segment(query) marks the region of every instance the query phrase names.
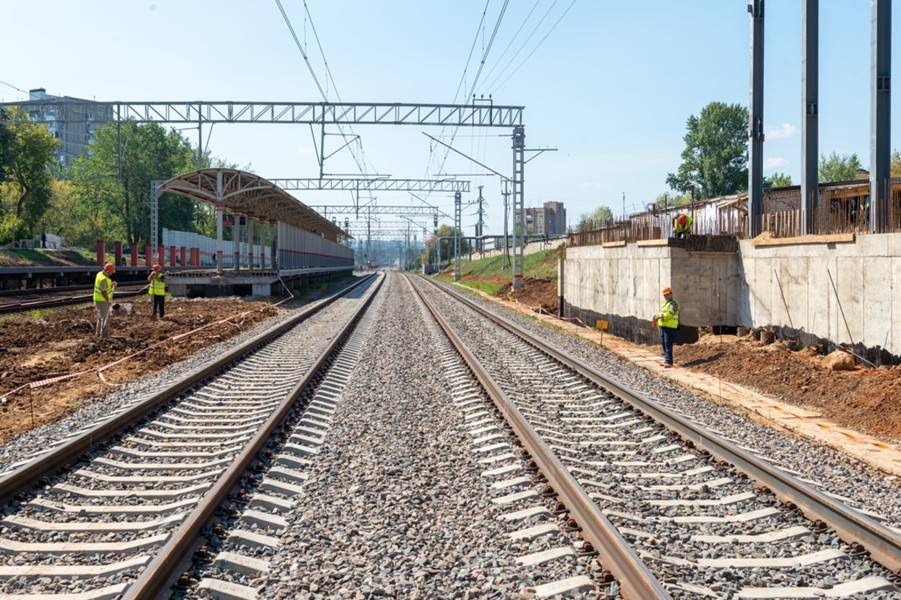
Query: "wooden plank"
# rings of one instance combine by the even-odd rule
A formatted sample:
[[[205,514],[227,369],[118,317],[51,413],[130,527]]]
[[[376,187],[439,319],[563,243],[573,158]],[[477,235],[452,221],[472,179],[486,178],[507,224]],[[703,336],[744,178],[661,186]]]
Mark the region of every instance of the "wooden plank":
[[[644,240],[636,242],[637,246],[643,247],[652,246],[669,246],[669,241],[668,237],[663,239]]]
[[[621,240],[619,241],[605,242],[600,245],[603,245],[601,246],[606,248],[611,247],[622,247],[626,246],[626,242],[625,240]]]
[[[847,243],[854,243],[856,236],[854,233],[845,233],[841,234],[813,235],[781,238],[757,239],[752,240],[753,247],[764,247],[793,245],[812,244]]]

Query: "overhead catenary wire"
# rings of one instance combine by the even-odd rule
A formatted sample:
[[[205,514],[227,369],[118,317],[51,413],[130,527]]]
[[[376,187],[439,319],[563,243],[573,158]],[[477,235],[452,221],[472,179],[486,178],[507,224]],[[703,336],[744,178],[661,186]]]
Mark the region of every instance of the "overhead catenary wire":
[[[499,84],[495,86],[488,86],[488,88],[495,92],[506,84],[529,60],[557,27],[559,24],[572,8],[575,4],[577,0],[572,0],[572,1],[563,12],[557,20],[532,50],[504,80]]]

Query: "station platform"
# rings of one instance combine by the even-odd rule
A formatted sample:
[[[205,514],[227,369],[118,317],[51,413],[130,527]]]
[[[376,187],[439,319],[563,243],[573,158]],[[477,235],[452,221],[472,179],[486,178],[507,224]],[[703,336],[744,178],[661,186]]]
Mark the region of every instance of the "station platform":
[[[205,297],[236,296],[264,296],[283,295],[285,286],[294,287],[303,280],[332,276],[338,274],[352,274],[353,266],[342,267],[320,267],[277,269],[243,269],[239,270],[227,269],[220,272],[215,269],[192,269],[167,271],[167,288],[173,296]]]

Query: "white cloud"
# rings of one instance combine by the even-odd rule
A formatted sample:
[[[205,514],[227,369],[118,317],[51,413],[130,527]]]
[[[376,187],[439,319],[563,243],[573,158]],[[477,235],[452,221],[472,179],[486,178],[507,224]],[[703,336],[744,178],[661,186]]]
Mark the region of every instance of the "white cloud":
[[[776,170],[785,169],[789,163],[784,157],[776,156],[774,157],[770,157],[765,159],[764,164],[764,169],[771,172]]]
[[[765,136],[767,140],[778,140],[787,139],[793,136],[797,131],[797,127],[789,123],[784,123],[779,127],[770,129],[766,131]]]

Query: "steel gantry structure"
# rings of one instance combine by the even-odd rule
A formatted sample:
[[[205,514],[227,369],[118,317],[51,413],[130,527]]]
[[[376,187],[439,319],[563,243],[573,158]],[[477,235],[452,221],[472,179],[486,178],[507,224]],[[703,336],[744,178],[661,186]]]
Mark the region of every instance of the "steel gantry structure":
[[[483,127],[511,129],[513,158],[511,185],[513,214],[524,215],[525,133],[523,118],[524,106],[496,105],[492,101],[467,104],[411,103],[290,102],[214,101],[194,100],[190,101],[135,101],[89,102],[94,109],[109,109],[117,125],[123,123],[196,124],[201,141],[203,125],[228,124],[295,124],[321,127],[321,140],[317,152],[321,180],[325,179],[323,171],[325,127],[329,125],[400,125],[479,128]],[[518,231],[514,226],[514,286],[521,285],[524,250],[524,239],[519,233],[526,231],[523,215]],[[63,100],[48,99],[40,102],[29,102],[29,108],[38,117],[34,122],[40,122],[48,112],[40,109],[59,103]],[[455,194],[464,190],[454,189]],[[343,147],[351,142],[346,140]]]
[[[287,191],[353,191],[357,192],[386,191],[413,192],[446,192],[450,193],[470,191],[471,182],[467,180],[447,179],[406,179],[384,178],[327,178],[272,178],[268,180]]]

